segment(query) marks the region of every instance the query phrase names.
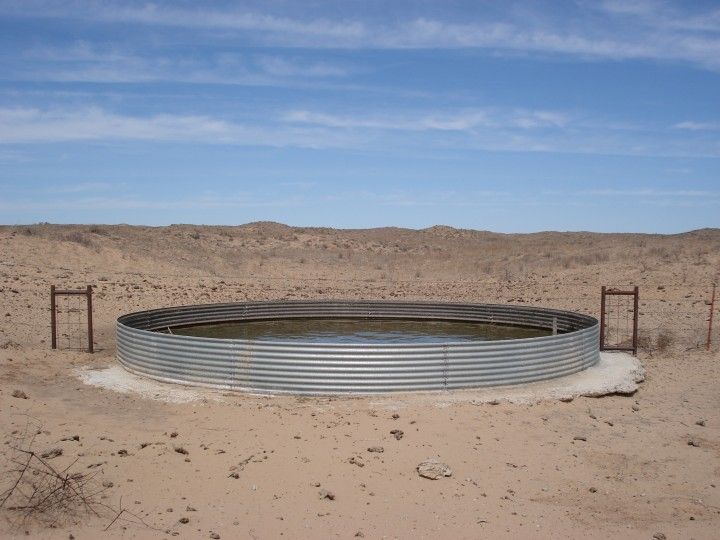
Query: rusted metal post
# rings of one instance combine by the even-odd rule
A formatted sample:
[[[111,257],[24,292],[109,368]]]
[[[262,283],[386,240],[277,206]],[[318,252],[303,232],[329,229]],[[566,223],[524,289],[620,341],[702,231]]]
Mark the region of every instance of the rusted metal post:
[[[605,344],[605,328],[606,306],[606,286],[601,286],[601,302],[600,325],[600,351],[604,350]]]
[[[93,327],[92,304],[92,286],[88,284],[86,289],[87,299],[87,315],[88,337],[88,353],[94,353],[93,338]]]
[[[51,348],[56,350],[57,346],[57,340],[56,317],[56,306],[55,285],[51,285],[50,290],[50,298],[51,320]]]
[[[709,323],[708,330],[706,346],[706,350],[708,351],[711,349],[712,329],[714,312],[716,285],[717,284],[713,283],[713,287],[710,305]]]
[[[638,334],[639,312],[639,286],[634,286],[634,308],[633,331],[633,355],[637,357],[638,341]]]

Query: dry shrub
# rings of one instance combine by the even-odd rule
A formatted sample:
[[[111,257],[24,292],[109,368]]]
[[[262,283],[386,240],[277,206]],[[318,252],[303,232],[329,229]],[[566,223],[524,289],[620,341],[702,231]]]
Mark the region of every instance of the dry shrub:
[[[93,225],[89,227],[88,232],[92,234],[104,236],[109,236],[109,232],[103,228],[99,226],[95,225]]]
[[[85,247],[92,247],[93,243],[84,233],[77,231],[67,233],[61,236],[61,240],[63,241],[76,243]]]
[[[672,345],[674,341],[674,336],[669,332],[665,331],[661,331],[656,338],[656,348],[659,352],[663,353],[667,351]]]
[[[59,447],[45,452],[38,452],[33,449],[34,438],[42,429],[29,423],[24,432],[11,443],[6,465],[0,478],[0,508],[8,511],[19,518],[13,522],[16,528],[32,523],[54,528],[65,524],[77,524],[85,517],[112,518],[105,530],[119,521],[148,526],[139,516],[123,508],[121,499],[119,509],[115,510],[100,499],[112,485],[102,485],[97,477],[99,469],[87,474],[78,464],[78,458],[65,467],[56,466],[49,462],[64,453]]]

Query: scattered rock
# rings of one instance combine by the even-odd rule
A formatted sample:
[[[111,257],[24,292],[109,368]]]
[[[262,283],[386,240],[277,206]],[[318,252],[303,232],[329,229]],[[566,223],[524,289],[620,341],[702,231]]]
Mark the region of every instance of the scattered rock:
[[[574,439],[572,440],[577,441],[583,441],[583,442],[587,441],[587,438],[584,436],[576,436],[572,438]]]
[[[189,512],[196,512],[197,510],[193,507],[188,505],[186,508],[186,511]]]
[[[117,453],[119,456],[124,457],[128,455],[128,451],[126,449],[122,449],[117,452]]]
[[[218,540],[221,538],[219,534],[214,532],[211,532],[210,534],[210,538],[214,540]]]
[[[700,444],[698,440],[693,438],[690,438],[687,443],[689,446],[698,447],[700,446]]]
[[[598,490],[594,487],[590,487],[589,490],[590,493],[596,493],[597,491]]]
[[[365,536],[363,532],[361,531],[357,531],[354,536],[356,537],[360,537],[361,538]]]
[[[111,481],[107,480],[102,482],[102,486],[106,488],[112,488],[114,485],[115,484]]]
[[[572,402],[574,398],[571,396],[565,396],[558,399],[562,402],[563,402],[567,403]]]
[[[384,447],[380,446],[372,446],[367,449],[368,452],[373,453],[383,453],[384,451]]]
[[[190,520],[189,519],[188,517],[183,517],[179,519],[179,523],[184,524],[188,524]]]
[[[365,465],[361,459],[361,458],[357,456],[354,456],[349,459],[349,463],[355,465],[359,467],[364,467]]]
[[[392,418],[396,420],[400,418],[400,415],[396,413],[395,412],[392,416]]]
[[[28,399],[28,397],[24,391],[17,389],[12,392],[12,397],[22,399]]]
[[[434,480],[444,477],[448,477],[452,476],[452,471],[448,465],[433,459],[429,459],[422,462],[416,467],[418,474],[422,477]]]
[[[657,532],[653,534],[653,540],[666,540],[666,536],[664,533],[660,532]]]
[[[336,498],[334,493],[330,491],[323,489],[319,491],[319,497],[321,500],[325,500],[325,499],[333,501]]]
[[[177,446],[175,447],[174,448],[175,452],[180,454],[187,455],[190,453],[183,447],[181,446]]]
[[[640,410],[639,406],[635,405],[634,406],[633,404],[632,409],[634,412],[638,412]]]
[[[696,421],[696,425],[703,427],[706,425],[706,421],[703,419],[699,419],[701,420]]]
[[[176,431],[172,431],[174,432],[171,432],[169,436],[172,438],[176,438],[178,436],[178,432]]]
[[[47,459],[51,459],[62,455],[64,451],[60,448],[54,448],[44,452],[41,454],[41,458]]]
[[[395,429],[390,431],[390,433],[397,439],[395,440],[400,440],[403,438],[404,434],[404,433],[402,430],[398,429]]]

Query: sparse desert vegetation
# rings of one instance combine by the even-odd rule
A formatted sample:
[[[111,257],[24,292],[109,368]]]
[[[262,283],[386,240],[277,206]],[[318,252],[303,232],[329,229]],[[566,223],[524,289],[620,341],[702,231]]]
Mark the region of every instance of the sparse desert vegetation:
[[[163,538],[175,534],[192,537],[297,537],[300,530],[308,537],[414,537],[418,535],[468,537],[650,537],[657,532],[672,537],[712,538],[720,522],[719,332],[712,352],[704,352],[710,291],[720,265],[720,231],[711,229],[675,235],[548,233],[513,235],[438,227],[419,231],[403,229],[342,230],[290,227],[274,223],[254,223],[235,227],[173,226],[40,225],[0,227],[0,351],[1,465],[6,472],[18,454],[10,449],[32,418],[36,454],[60,449],[48,462],[54,471],[92,473],[99,484],[97,500],[108,513],[69,512],[52,521],[18,519],[17,510],[0,509],[6,534],[41,534],[48,538],[87,537]],[[635,395],[526,405],[484,405],[437,396],[345,399],[237,396],[211,392],[181,403],[84,385],[75,370],[114,366],[114,320],[123,313],[161,306],[241,300],[331,298],[424,299],[542,305],[598,315],[600,286],[640,286],[640,357],[647,369],[647,380]],[[96,354],[49,350],[48,285],[67,287],[95,286]],[[420,478],[416,465],[435,460],[453,473]]]

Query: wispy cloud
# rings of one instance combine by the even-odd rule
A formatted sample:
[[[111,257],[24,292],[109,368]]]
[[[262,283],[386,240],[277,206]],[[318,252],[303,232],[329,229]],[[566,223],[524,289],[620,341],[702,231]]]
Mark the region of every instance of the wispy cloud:
[[[257,44],[276,47],[315,48],[363,48],[382,49],[469,48],[556,54],[613,60],[638,59],[687,62],[714,70],[720,69],[720,9],[707,9],[688,14],[665,3],[636,1],[630,2],[609,1],[599,4],[576,4],[582,7],[563,14],[570,24],[548,15],[536,13],[530,5],[516,15],[508,14],[501,19],[471,18],[464,22],[442,19],[426,14],[400,14],[382,21],[351,16],[340,18],[306,16],[302,17],[279,16],[268,12],[252,12],[245,9],[222,9],[206,7],[184,8],[173,4],[165,5],[149,4],[137,7],[120,4],[84,4],[81,9],[74,5],[36,3],[8,4],[0,10],[19,16],[36,16],[83,18],[108,23],[131,23],[202,30],[218,31],[220,40],[225,32],[241,34]]]
[[[564,127],[571,120],[567,114],[553,111],[500,111],[491,109],[481,110],[474,109],[449,113],[417,113],[407,112],[402,114],[392,113],[354,115],[356,116],[330,114],[305,110],[297,110],[286,113],[281,119],[288,122],[317,125],[336,128],[361,128],[385,130],[424,131],[470,131],[482,127],[498,127],[527,129]]]
[[[27,108],[0,108],[0,145],[20,144],[24,145],[80,141],[139,141],[157,143],[194,143],[198,144],[310,148],[349,148],[375,151],[381,153],[399,149],[417,151],[432,148],[435,153],[443,149],[594,154],[685,156],[720,156],[720,146],[716,140],[696,141],[678,133],[659,138],[652,132],[631,132],[600,123],[577,121],[571,115],[559,112],[503,110],[496,109],[430,113],[371,113],[346,115],[300,110],[263,117],[219,117],[203,115],[160,114],[142,116],[117,113],[98,107],[42,109]]]
[[[666,190],[651,188],[645,188],[641,189],[605,189],[589,190],[580,192],[581,195],[603,196],[612,197],[674,197],[693,198],[720,197],[720,191],[698,190]]]
[[[674,128],[679,129],[693,131],[709,131],[720,130],[720,123],[687,121],[684,121],[679,123],[675,124]]]
[[[259,86],[282,86],[307,84],[326,79],[333,81],[348,76],[352,70],[348,65],[305,58],[301,55],[283,54],[248,54],[220,51],[211,51],[198,57],[180,55],[161,46],[156,49],[148,50],[93,43],[82,40],[69,45],[43,46],[34,46],[20,53],[21,62],[9,63],[0,74],[0,79],[63,82],[136,83],[157,82],[175,82],[199,84]]]
[[[0,201],[0,209],[7,211],[85,211],[89,209],[98,210],[185,210],[206,209],[267,208],[296,206],[305,203],[304,199],[297,196],[278,197],[277,195],[262,197],[249,194],[212,195],[196,196],[182,198],[170,198],[160,199],[137,196],[138,195],[121,196],[57,198],[42,200],[36,198],[9,202]]]
[[[68,184],[63,184],[55,185],[49,188],[48,192],[56,194],[73,194],[93,192],[100,192],[109,190],[118,187],[118,185],[107,182],[78,182],[80,183]]]
[[[232,122],[207,116],[180,115],[164,114],[144,117],[116,114],[97,107],[92,108],[43,110],[35,108],[0,108],[0,144],[82,141],[111,141],[125,140],[163,142],[200,142],[206,144],[223,144],[275,146],[292,146],[310,148],[343,146],[348,144],[347,138],[337,134],[331,138],[322,128],[272,127]]]

